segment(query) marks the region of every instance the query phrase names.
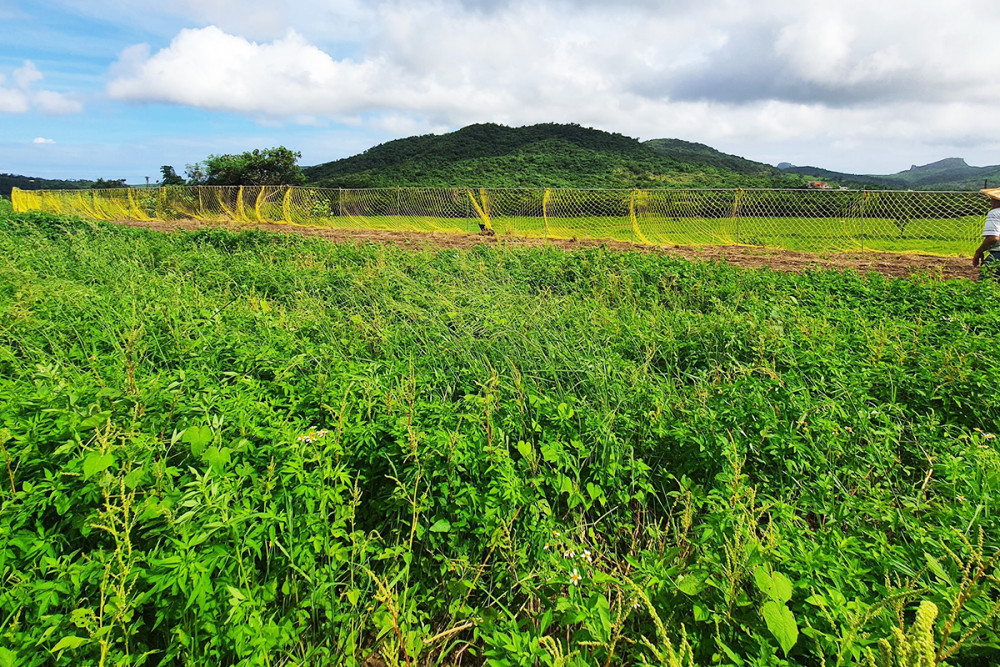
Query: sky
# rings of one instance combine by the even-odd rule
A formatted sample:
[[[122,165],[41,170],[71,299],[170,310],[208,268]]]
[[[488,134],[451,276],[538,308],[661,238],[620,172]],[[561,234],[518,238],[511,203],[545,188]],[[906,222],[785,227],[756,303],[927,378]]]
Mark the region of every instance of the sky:
[[[791,0],[219,0],[0,0],[0,171],[49,178],[126,178],[130,184],[159,180],[161,165],[173,165],[178,173],[207,156],[282,145],[302,153],[302,166],[336,160],[399,137],[453,131],[469,124],[491,122],[515,126],[545,122],[574,123],[642,139],[679,138],[766,163],[788,162],[854,173],[892,173],[948,157],[963,157],[973,166],[1000,164],[1000,86],[995,77],[1000,56],[1000,16],[986,0],[843,0],[817,4]]]

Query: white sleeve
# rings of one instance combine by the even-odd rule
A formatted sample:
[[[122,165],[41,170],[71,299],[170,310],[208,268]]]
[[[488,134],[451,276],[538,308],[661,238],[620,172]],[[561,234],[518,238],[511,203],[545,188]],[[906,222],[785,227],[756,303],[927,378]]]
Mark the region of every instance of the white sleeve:
[[[987,214],[982,236],[1000,236],[1000,208],[991,209]]]

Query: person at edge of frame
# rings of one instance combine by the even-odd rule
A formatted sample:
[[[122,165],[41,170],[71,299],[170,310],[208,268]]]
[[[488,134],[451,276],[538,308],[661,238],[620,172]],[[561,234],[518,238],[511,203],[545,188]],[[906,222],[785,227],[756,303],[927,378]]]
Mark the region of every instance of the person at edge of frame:
[[[994,265],[993,274],[996,279],[1000,280],[1000,188],[992,188],[979,191],[990,199],[991,209],[987,214],[982,235],[983,239],[981,245],[976,249],[973,259],[973,267]]]

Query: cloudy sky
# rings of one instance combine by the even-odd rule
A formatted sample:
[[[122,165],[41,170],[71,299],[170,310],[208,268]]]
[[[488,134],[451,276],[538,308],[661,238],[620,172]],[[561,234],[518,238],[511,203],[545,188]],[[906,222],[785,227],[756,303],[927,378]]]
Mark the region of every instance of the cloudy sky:
[[[0,171],[48,177],[156,179],[162,164],[183,168],[209,155],[282,145],[302,152],[303,166],[349,156],[380,142],[409,135],[448,132],[477,121],[519,125],[541,122],[571,122],[640,138],[678,137],[769,164],[784,161],[858,173],[889,173],[948,157],[964,157],[972,165],[1000,164],[1000,84],[995,80],[1000,53],[1000,22],[995,3],[982,0],[831,0],[825,4],[789,0],[251,0],[0,0]]]

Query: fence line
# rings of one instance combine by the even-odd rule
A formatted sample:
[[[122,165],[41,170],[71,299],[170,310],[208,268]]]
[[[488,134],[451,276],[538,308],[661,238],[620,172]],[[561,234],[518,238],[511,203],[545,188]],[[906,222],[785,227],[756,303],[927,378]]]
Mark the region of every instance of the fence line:
[[[751,245],[817,252],[852,250],[872,250],[970,255],[977,245],[988,201],[976,192],[959,192],[726,189],[676,190],[627,190],[431,188],[334,189],[279,186],[174,186],[155,188],[122,188],[102,190],[12,191],[15,211],[37,210],[107,220],[161,220],[194,219],[215,222],[272,223],[375,230],[475,233],[484,230],[513,237],[603,239],[662,245]]]

